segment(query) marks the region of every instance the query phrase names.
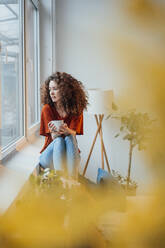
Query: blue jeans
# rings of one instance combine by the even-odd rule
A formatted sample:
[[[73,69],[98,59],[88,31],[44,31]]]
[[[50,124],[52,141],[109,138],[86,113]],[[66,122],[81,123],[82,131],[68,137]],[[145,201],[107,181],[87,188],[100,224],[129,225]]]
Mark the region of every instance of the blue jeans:
[[[72,176],[77,176],[80,159],[80,157],[78,149],[76,137],[72,135],[67,135],[69,136],[62,137],[60,136],[54,139],[48,146],[41,154],[39,158],[39,162],[43,168],[49,168],[57,170],[64,170],[66,169],[69,175]]]

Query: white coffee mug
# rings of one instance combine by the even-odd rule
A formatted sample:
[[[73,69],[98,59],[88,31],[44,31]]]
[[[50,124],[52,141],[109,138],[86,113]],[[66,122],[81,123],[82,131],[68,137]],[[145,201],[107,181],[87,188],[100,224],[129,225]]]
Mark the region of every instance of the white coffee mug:
[[[56,131],[59,131],[59,127],[65,122],[62,120],[53,120],[50,122],[48,122],[54,124],[55,128],[56,126]]]

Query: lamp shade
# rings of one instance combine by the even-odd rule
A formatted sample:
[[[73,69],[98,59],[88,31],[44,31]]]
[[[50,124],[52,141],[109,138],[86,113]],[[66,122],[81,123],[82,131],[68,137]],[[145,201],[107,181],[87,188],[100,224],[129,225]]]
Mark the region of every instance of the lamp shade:
[[[112,109],[113,95],[113,90],[109,90],[95,89],[88,89],[89,100],[88,113],[93,114],[102,114],[107,115],[111,113],[112,113]]]

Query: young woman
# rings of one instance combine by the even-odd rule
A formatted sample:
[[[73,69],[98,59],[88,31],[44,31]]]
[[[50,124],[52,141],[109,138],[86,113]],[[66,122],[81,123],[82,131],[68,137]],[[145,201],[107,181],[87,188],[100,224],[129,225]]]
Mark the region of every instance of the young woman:
[[[83,135],[83,110],[87,108],[88,101],[87,96],[82,83],[74,78],[70,74],[57,72],[49,76],[45,82],[41,87],[41,101],[43,105],[41,114],[40,131],[40,135],[45,136],[45,143],[40,153],[41,153],[39,160],[39,167],[48,168],[53,168],[56,170],[62,170],[67,169],[68,174],[71,176],[76,177],[78,172],[78,167],[80,156],[79,154],[80,152],[77,145],[76,135]],[[56,126],[50,121],[55,120],[63,120],[63,124],[61,124],[58,130]]]

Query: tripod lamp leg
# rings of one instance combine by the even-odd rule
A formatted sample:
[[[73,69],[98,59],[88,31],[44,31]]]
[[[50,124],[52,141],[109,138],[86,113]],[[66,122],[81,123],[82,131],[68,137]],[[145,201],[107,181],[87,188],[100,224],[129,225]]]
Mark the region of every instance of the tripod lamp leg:
[[[96,141],[97,136],[100,131],[101,126],[101,122],[98,126],[95,137],[94,138],[91,148],[89,153],[88,158],[83,171],[83,177],[85,175],[88,165],[92,152]]]

